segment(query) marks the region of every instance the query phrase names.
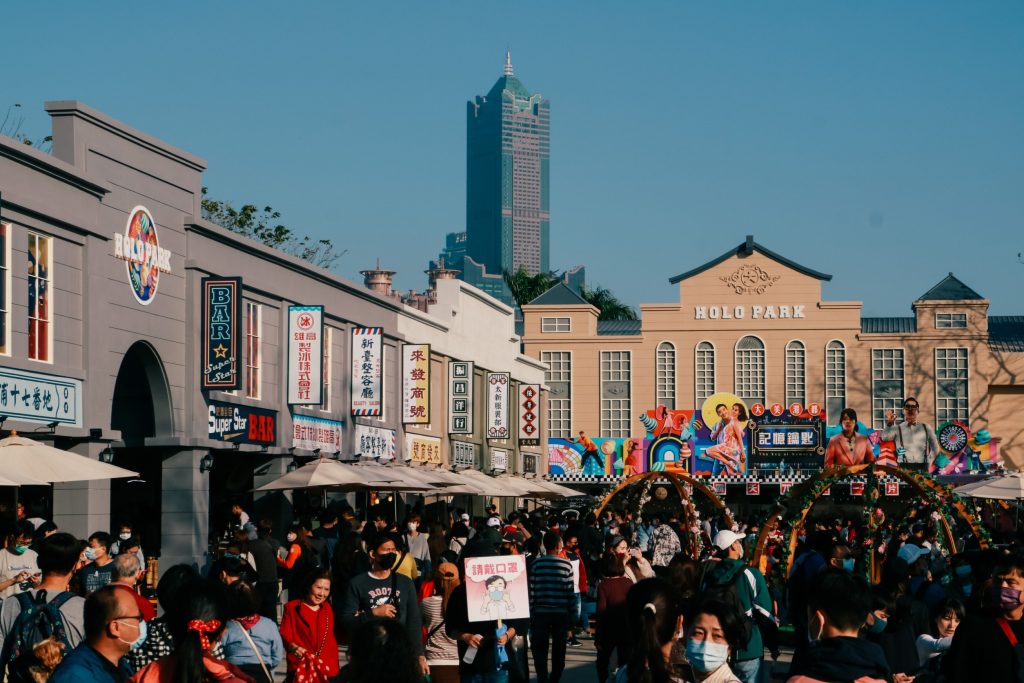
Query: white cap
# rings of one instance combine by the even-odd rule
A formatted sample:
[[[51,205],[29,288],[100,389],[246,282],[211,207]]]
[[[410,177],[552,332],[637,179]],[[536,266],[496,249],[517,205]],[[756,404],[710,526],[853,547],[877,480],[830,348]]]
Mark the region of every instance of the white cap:
[[[469,522],[470,521],[470,517],[468,513],[462,513],[460,519],[465,522]]]
[[[497,527],[501,524],[500,520],[496,517],[489,517],[487,521],[487,527]]]
[[[737,541],[745,538],[745,534],[741,534],[727,529],[723,529],[716,534],[712,544],[720,550],[726,550]]]

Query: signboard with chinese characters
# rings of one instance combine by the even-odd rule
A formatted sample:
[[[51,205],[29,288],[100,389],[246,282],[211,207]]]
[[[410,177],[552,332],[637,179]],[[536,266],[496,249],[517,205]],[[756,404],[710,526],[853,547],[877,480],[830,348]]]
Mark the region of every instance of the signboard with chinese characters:
[[[402,423],[425,424],[430,422],[430,363],[431,353],[429,344],[402,344],[402,387],[403,395],[402,408],[403,412]]]
[[[441,447],[441,438],[411,434],[406,434],[406,459],[415,463],[438,464],[442,464]]]
[[[525,557],[517,555],[469,558],[465,559],[465,582],[469,621],[488,621],[514,619],[525,619],[529,617],[529,589],[527,578]]]
[[[204,277],[201,281],[202,298],[201,331],[202,353],[201,357],[202,369],[201,376],[202,388],[229,391],[240,389],[242,382],[240,369],[242,341],[241,323],[242,319],[242,280],[238,277]]]
[[[756,403],[751,406],[749,425],[750,439],[750,466],[765,470],[793,468],[819,468],[823,466],[825,449],[827,445],[825,413],[818,404],[813,403],[805,407],[797,403],[786,406],[779,404],[764,405]]]
[[[339,421],[292,413],[292,447],[312,451],[320,451],[325,454],[331,454],[340,452],[342,448],[343,423]]]
[[[382,328],[352,328],[351,414],[355,416],[381,416],[383,407],[382,378]]]
[[[295,405],[318,405],[322,403],[323,329],[323,306],[289,306],[288,313],[288,403]]]
[[[486,438],[491,439],[509,439],[509,393],[511,386],[510,373],[487,373],[487,382],[486,427]]]
[[[234,443],[267,446],[276,445],[276,411],[211,400],[208,406],[208,435],[210,439]]]
[[[537,473],[537,460],[538,456],[535,454],[523,452],[521,455],[521,472],[524,474],[532,474]]]
[[[508,451],[501,449],[490,449],[490,469],[503,472],[507,470],[508,462]]]
[[[77,427],[83,427],[82,406],[82,384],[80,380],[26,371],[7,369],[0,369],[0,415],[13,419],[44,423],[56,422]]]
[[[455,468],[475,468],[476,464],[476,444],[457,441],[452,441],[452,463]]]
[[[450,361],[448,365],[449,371],[449,433],[456,434],[473,434],[473,390],[474,366],[473,362]]]
[[[396,447],[395,440],[395,431],[378,427],[356,424],[354,428],[356,454],[365,458],[374,458],[382,462],[394,460]]]
[[[521,445],[539,445],[539,416],[540,384],[521,384],[518,391],[519,413],[519,441]]]

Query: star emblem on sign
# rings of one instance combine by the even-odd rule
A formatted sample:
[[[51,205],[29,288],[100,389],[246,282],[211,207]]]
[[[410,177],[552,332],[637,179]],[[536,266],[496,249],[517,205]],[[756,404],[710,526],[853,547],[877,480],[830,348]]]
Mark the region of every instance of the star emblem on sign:
[[[228,348],[222,345],[224,344],[220,344],[213,349],[216,358],[226,358],[227,356]]]

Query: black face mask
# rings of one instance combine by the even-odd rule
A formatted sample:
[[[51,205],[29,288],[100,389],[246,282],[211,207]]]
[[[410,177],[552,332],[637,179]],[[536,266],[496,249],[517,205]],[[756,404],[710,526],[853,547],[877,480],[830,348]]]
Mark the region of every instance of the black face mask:
[[[391,570],[395,564],[398,558],[397,553],[384,553],[376,556],[377,562],[381,568]]]

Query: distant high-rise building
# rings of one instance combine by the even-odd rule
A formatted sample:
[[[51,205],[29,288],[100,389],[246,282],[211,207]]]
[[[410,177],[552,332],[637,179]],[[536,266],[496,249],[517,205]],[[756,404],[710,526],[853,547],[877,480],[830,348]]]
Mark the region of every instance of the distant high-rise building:
[[[532,274],[549,271],[549,180],[550,150],[550,103],[539,94],[531,94],[513,73],[510,52],[506,53],[504,72],[486,96],[477,96],[467,107],[467,255],[490,274],[500,276],[503,271],[516,272],[522,267]]]

